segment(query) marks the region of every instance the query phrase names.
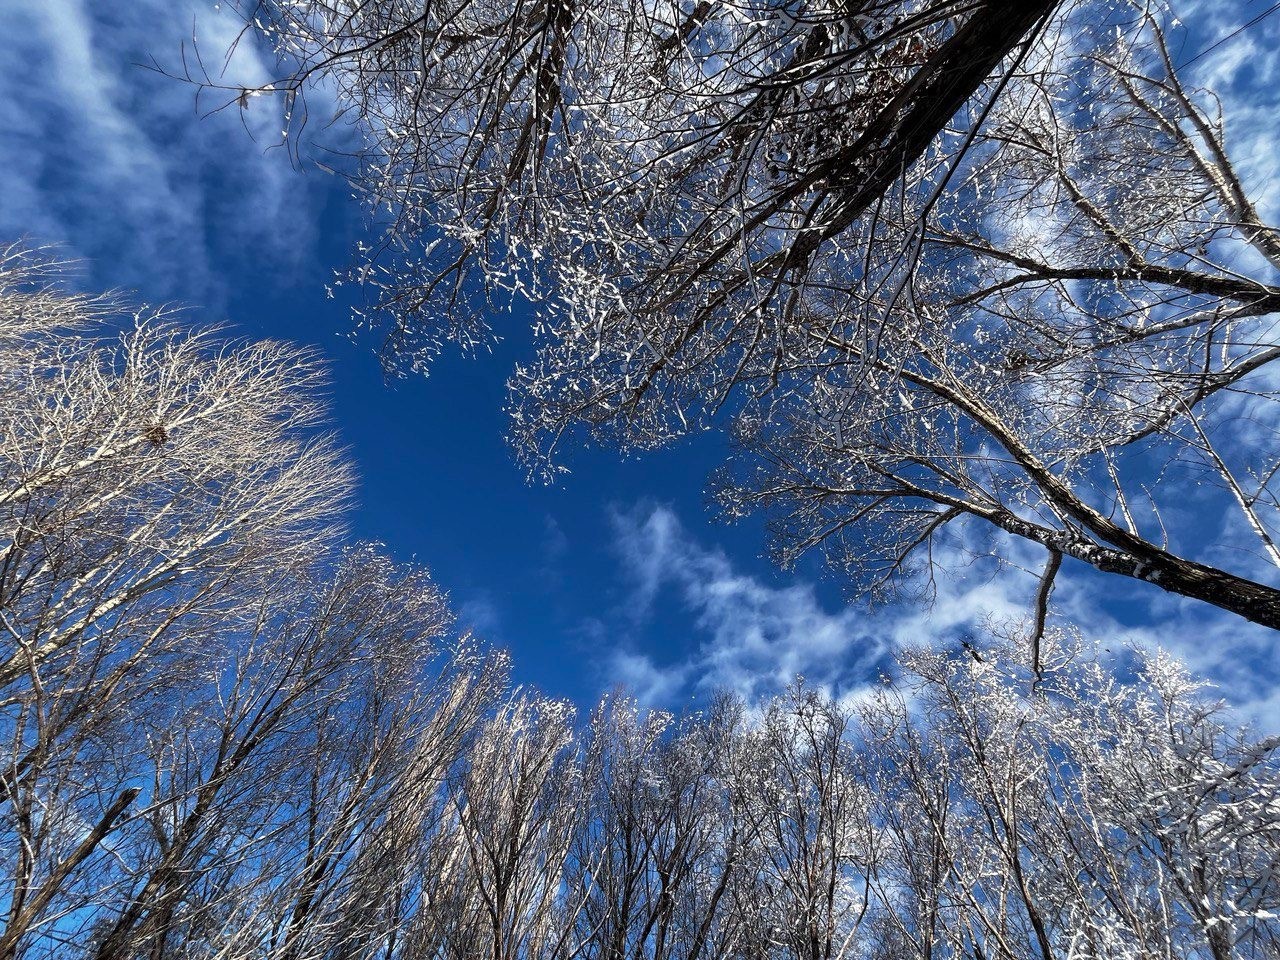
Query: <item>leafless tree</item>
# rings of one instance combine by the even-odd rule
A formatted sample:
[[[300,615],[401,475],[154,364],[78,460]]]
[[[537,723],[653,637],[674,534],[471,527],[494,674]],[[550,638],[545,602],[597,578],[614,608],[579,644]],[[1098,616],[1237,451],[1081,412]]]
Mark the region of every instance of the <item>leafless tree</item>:
[[[1270,957],[1279,949],[1280,739],[1240,730],[1171,657],[1131,653],[1118,671],[1099,662],[1081,642],[1048,629],[1036,651],[1017,639],[980,638],[964,653],[910,652],[895,680],[842,702],[801,682],[755,709],[726,699],[680,720],[613,698],[579,731],[570,706],[508,685],[506,658],[450,638],[445,600],[422,569],[393,563],[372,546],[337,547],[333,534],[348,483],[340,455],[302,433],[318,417],[313,364],[281,345],[228,345],[127,313],[124,333],[103,337],[120,304],[62,293],[39,257],[14,247],[0,261],[1,596],[7,672],[1,673],[0,960],[476,960],[1041,960],[1164,956],[1211,960]],[[982,296],[1016,296],[1022,280]],[[954,251],[960,229],[936,241]]]
[[[798,682],[768,704],[757,726],[743,737],[738,789],[746,834],[751,838],[744,853],[746,882],[738,886],[738,911],[756,920],[747,944],[748,955],[806,960],[843,960],[861,953],[861,924],[868,914],[867,884],[872,871],[876,845],[864,780],[856,775],[851,713],[812,688]]]
[[[878,693],[862,710],[876,820],[888,826],[886,854],[872,887],[886,931],[878,956],[1055,957],[1175,956],[1215,958],[1264,956],[1275,949],[1279,932],[1271,906],[1279,894],[1271,866],[1278,819],[1269,800],[1278,774],[1275,737],[1257,739],[1232,731],[1219,705],[1207,700],[1179,663],[1164,655],[1139,655],[1133,680],[1122,682],[1075,642],[1057,637],[1044,657],[1042,685],[1028,693],[1029,655],[1021,643],[996,643],[978,660],[933,653],[912,654],[901,686]]]
[[[419,842],[433,830],[445,776],[503,685],[487,685],[473,653],[464,648],[445,660],[439,675],[426,675],[422,666],[437,659],[436,643],[449,622],[439,593],[421,570],[400,570],[366,547],[350,551],[327,582],[309,583],[283,600],[249,637],[231,637],[217,692],[205,689],[156,735],[154,786],[148,793],[148,830],[132,856],[123,908],[105,912],[92,952],[100,960],[186,952],[202,942],[204,951],[257,952],[285,960],[322,956],[340,950],[354,957],[378,952],[407,918],[396,894],[408,895]]]
[[[283,94],[295,124],[305,121],[305,91],[314,81],[330,82],[371,139],[354,182],[389,228],[358,275],[378,293],[377,320],[386,323],[390,351],[413,367],[450,339],[471,346],[488,336],[482,291],[562,292],[570,310],[558,323],[628,327],[635,360],[625,392],[634,404],[672,384],[695,356],[723,373],[767,343],[808,283],[846,270],[843,240],[853,224],[893,192],[905,169],[933,170],[942,158],[931,153],[949,126],[977,124],[987,100],[1056,0],[843,0],[800,4],[771,0],[579,3],[574,0],[460,0],[422,5],[389,0],[337,3],[326,0],[247,0],[238,7],[283,55],[280,79],[260,89],[224,89],[225,103],[247,108],[256,94]],[[186,75],[208,87],[219,87],[192,62]]]
[[[554,955],[568,931],[559,906],[566,859],[583,803],[571,708],[563,702],[519,693],[498,709],[480,730],[474,746],[448,785],[459,870],[457,890],[447,909],[460,912],[465,940],[448,951],[450,956],[485,956],[497,960],[517,960]]]
[[[742,710],[728,700],[717,701],[707,713],[678,722],[667,714],[643,714],[632,701],[614,698],[603,703],[591,726],[585,767],[593,786],[591,805],[570,857],[568,901],[576,911],[577,927],[564,955],[595,960],[716,960],[732,953],[738,924],[730,893],[742,866],[742,836],[734,813],[727,760],[741,734]]]
[[[378,301],[366,319],[385,328],[390,352],[416,369],[447,340],[482,344],[493,294],[529,294],[539,305],[537,359],[513,376],[513,442],[532,472],[554,477],[567,433],[643,448],[727,420],[743,449],[719,487],[730,515],[762,507],[774,514],[782,561],[819,546],[871,591],[932,567],[938,537],[968,522],[1041,544],[1048,552],[1031,633],[1042,636],[1049,594],[1064,556],[1280,627],[1280,596],[1270,582],[1276,564],[1270,388],[1279,243],[1232,165],[1216,100],[1179,80],[1155,10],[1142,0],[1052,2],[658,3],[488,2],[331,4],[303,0],[244,5],[288,65],[274,91],[295,100],[313,79],[329,80],[370,139],[355,181],[387,228],[356,272]],[[1207,481],[1224,495],[1205,507],[1233,514],[1226,537],[1203,551],[1204,534],[1171,524],[1165,496]],[[1223,557],[1244,547],[1264,562]]]
[[[941,203],[908,284],[886,292],[877,307],[896,319],[874,346],[861,337],[855,306],[843,291],[791,327],[793,357],[783,372],[788,388],[737,419],[744,455],[721,491],[729,509],[774,508],[783,560],[820,545],[863,585],[879,585],[932,565],[939,535],[965,520],[1043,545],[1049,553],[1037,608],[1036,636],[1043,632],[1047,595],[1062,556],[1223,608],[1257,623],[1280,628],[1280,591],[1276,590],[1274,372],[1279,256],[1275,228],[1262,222],[1228,156],[1222,119],[1211,94],[1190,90],[1179,79],[1158,22],[1148,17],[1099,23],[1088,5],[1035,51],[1027,77],[1010,84],[964,174],[966,199]],[[1169,516],[1190,503],[1221,520],[1219,530]]]
[[[561,955],[568,957],[867,958],[871,960],[1177,957],[1216,959],[1269,956],[1279,937],[1274,851],[1280,817],[1274,798],[1280,767],[1280,739],[1238,730],[1181,665],[1167,655],[1128,652],[1119,672],[1078,639],[1048,631],[1034,688],[1032,655],[1018,636],[977,638],[971,652],[910,651],[893,679],[844,703],[799,682],[748,716],[730,702],[679,723],[661,714],[646,718],[626,701],[611,700],[593,723],[584,755],[596,798],[571,853],[560,922],[576,928]],[[695,779],[670,764],[671,752],[697,758]]]
[[[317,419],[315,361],[290,347],[268,343],[218,348],[209,334],[188,335],[157,312],[122,312],[109,299],[61,294],[47,256],[13,245],[0,258],[0,624],[0,700],[9,750],[3,771],[3,815],[15,855],[7,865],[8,912],[0,954],[12,956],[21,937],[76,910],[66,891],[93,898],[92,876],[142,789],[114,759],[118,745],[135,741],[142,717],[190,691],[202,668],[202,650],[219,632],[250,616],[254,592],[313,561],[333,530],[349,483],[346,467],[327,439],[308,439],[303,431]],[[103,336],[103,324],[113,321],[120,334]]]
[[[16,328],[5,339],[0,475],[0,601],[9,646],[0,665],[0,690],[30,689],[60,672],[97,680],[89,671],[110,669],[123,643],[157,644],[186,604],[214,604],[242,579],[261,583],[265,572],[308,563],[331,533],[349,486],[349,473],[327,439],[309,439],[305,430],[318,421],[318,366],[312,357],[279,343],[220,346],[211,333],[185,334],[161,313],[141,311],[126,315],[118,339],[75,332],[104,302],[53,294],[28,253],[14,249],[0,263],[0,296]]]
[[[674,813],[679,804],[667,802],[661,760],[672,718],[662,712],[643,716],[634,703],[610,697],[592,719],[585,766],[592,791],[586,798],[590,810],[573,842],[567,870],[570,903],[580,899],[574,942],[566,945],[570,952],[592,959],[625,960],[647,954],[646,945],[652,934],[655,955],[665,955],[666,929],[659,914],[671,900],[671,890],[654,890],[654,884],[676,886],[689,859],[681,857],[678,863],[658,865],[661,855],[657,848],[666,818]]]
[[[340,515],[350,490],[350,471],[328,438],[318,437],[320,371],[313,358],[282,344],[226,344],[210,333],[186,333],[171,317],[126,309],[114,299],[64,293],[47,255],[14,246],[0,257],[0,718],[5,744],[1,769],[0,957],[85,955],[104,960],[261,956],[290,960],[336,955],[384,957],[413,914],[424,852],[445,807],[444,784],[480,723],[505,692],[505,663],[465,641],[442,648],[449,619],[442,596],[422,569],[397,567],[368,546],[337,549]]]

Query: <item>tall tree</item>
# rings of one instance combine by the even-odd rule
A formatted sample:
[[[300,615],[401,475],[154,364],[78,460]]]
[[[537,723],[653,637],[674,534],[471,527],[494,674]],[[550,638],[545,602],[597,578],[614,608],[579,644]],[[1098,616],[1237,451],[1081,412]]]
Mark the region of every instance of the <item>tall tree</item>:
[[[889,290],[872,304],[891,319],[891,332],[872,349],[859,332],[856,298],[833,297],[794,325],[785,363],[794,391],[744,414],[737,423],[745,450],[721,491],[730,509],[774,508],[784,559],[819,545],[863,584],[879,584],[933,563],[928,551],[942,532],[966,520],[1038,543],[1049,551],[1040,608],[1062,557],[1212,604],[1269,627],[1280,628],[1276,499],[1277,437],[1273,428],[1280,241],[1252,203],[1228,153],[1223,120],[1212,96],[1183,85],[1157,21],[1095,22],[1087,6],[1033,62],[1035,70],[1007,90],[963,180],[965,195],[940,203],[906,286]],[[1178,513],[1190,501],[1221,522],[1213,531]]]
[[[744,852],[745,882],[738,887],[736,909],[751,921],[749,955],[794,960],[841,960],[858,956],[864,947],[861,926],[869,911],[865,891],[874,867],[875,832],[867,812],[868,798],[864,780],[856,775],[852,739],[852,713],[799,681],[767,704],[756,728],[744,734],[737,785],[748,843]]]
[[[12,956],[20,939],[58,910],[74,912],[77,895],[92,899],[106,844],[141,795],[135,769],[119,762],[121,745],[145,741],[147,717],[165,713],[197,684],[220,633],[253,621],[254,600],[272,584],[314,563],[333,532],[349,483],[347,468],[328,440],[304,434],[320,412],[312,395],[318,371],[312,358],[282,344],[261,343],[214,351],[210,334],[187,335],[156,312],[124,311],[108,299],[62,294],[47,256],[13,245],[0,254],[0,686],[0,716],[9,753],[0,775],[3,829],[15,854],[5,866],[7,917],[0,938],[0,955]],[[102,327],[112,321],[117,335],[103,335]]]
[[[1280,627],[1280,598],[1269,570],[1249,560],[1230,564],[1169,522],[1168,500],[1207,478],[1224,496],[1212,506],[1233,514],[1225,548],[1248,546],[1275,567],[1274,442],[1267,421],[1279,244],[1231,162],[1215,100],[1180,81],[1157,17],[1143,0],[993,3],[944,0],[702,3],[561,2],[334,5],[301,0],[245,5],[289,65],[270,88],[298,103],[310,80],[326,78],[370,138],[353,178],[386,229],[356,273],[375,295],[364,320],[385,330],[389,354],[416,369],[448,340],[481,344],[492,295],[530,294],[538,304],[538,358],[512,378],[513,443],[532,472],[553,478],[564,438],[584,433],[629,447],[653,447],[714,422],[727,423],[742,447],[719,487],[730,514],[762,507],[774,515],[782,561],[818,546],[873,593],[935,563],[934,541],[967,522],[1040,543],[1048,557],[1032,633],[1040,635],[1052,580],[1065,557]]]
[[[1269,800],[1277,777],[1277,738],[1242,736],[1180,664],[1165,654],[1137,654],[1124,682],[1070,638],[1055,637],[1043,660],[1044,681],[1034,693],[1027,689],[1030,658],[1021,644],[997,643],[981,659],[922,652],[907,655],[901,684],[881,691],[860,710],[875,821],[884,824],[885,852],[871,888],[883,935],[876,956],[1057,957],[1176,956],[1211,958],[1266,956],[1280,944],[1273,906],[1280,895],[1272,865],[1280,812]]]
[[[574,828],[582,810],[582,781],[576,756],[571,707],[565,703],[518,692],[485,723],[474,747],[448,785],[456,842],[460,850],[460,896],[447,909],[463,911],[462,939],[448,955],[513,960],[554,955],[567,932],[556,909],[562,895],[562,878]]]
[[[729,762],[742,733],[742,710],[726,699],[715,702],[708,714],[677,720],[667,714],[643,712],[634,702],[614,697],[603,702],[592,723],[586,748],[591,804],[576,836],[570,860],[566,903],[576,927],[562,954],[596,960],[717,960],[733,952],[737,925],[731,893],[741,869],[742,835],[733,812]]]
[[[463,642],[447,653],[440,642],[450,623],[443,597],[423,570],[396,566],[370,547],[335,548],[352,477],[344,459],[317,429],[322,412],[319,365],[308,354],[279,343],[224,343],[213,332],[189,333],[157,311],[135,310],[111,299],[66,293],[48,256],[15,246],[0,253],[0,738],[0,958],[78,955],[101,960],[267,954],[279,960],[328,955],[373,956],[410,921],[426,839],[436,833],[445,781],[478,725],[505,690],[505,663]],[[393,897],[369,904],[370,883]]]
[[[578,3],[574,0],[458,0],[420,5],[391,0],[333,3],[323,0],[253,0],[239,8],[279,49],[287,72],[265,88],[229,91],[243,107],[255,93],[284,94],[297,124],[306,122],[305,93],[312,80],[330,82],[371,139],[355,183],[374,209],[389,216],[387,233],[359,274],[377,290],[391,353],[415,366],[448,339],[471,346],[488,335],[480,289],[564,291],[568,300],[609,326],[629,323],[666,332],[633,337],[636,382],[663,378],[684,348],[721,355],[729,329],[790,316],[796,292],[846,269],[842,248],[853,223],[895,191],[905,170],[932,170],[942,158],[930,154],[953,125],[977,127],[983,104],[1055,6],[1057,0],[838,0],[813,3],[767,0]],[[961,113],[972,99],[979,112]]]

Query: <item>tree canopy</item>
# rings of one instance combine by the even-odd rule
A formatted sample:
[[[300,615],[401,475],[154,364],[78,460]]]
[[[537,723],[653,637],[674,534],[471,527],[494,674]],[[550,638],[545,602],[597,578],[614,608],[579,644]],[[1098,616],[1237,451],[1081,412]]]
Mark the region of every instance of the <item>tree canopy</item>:
[[[1252,622],[1280,627],[1272,387],[1280,243],[1233,164],[1219,100],[1183,80],[1163,34],[1171,14],[1140,0],[1075,0],[1069,3],[901,2],[489,2],[331,4],[302,0],[245,7],[282,55],[283,77],[265,89],[288,96],[299,124],[308,83],[327,82],[368,139],[352,178],[382,229],[354,273],[373,297],[361,319],[382,331],[389,363],[419,371],[446,342],[484,343],[499,298],[527,296],[535,303],[537,356],[510,379],[513,446],[533,474],[554,478],[572,441],[584,436],[630,448],[649,448],[713,425],[731,432],[739,451],[714,483],[729,516],[760,508],[771,516],[781,561],[820,548],[863,591],[926,582],[941,540],[972,544],[985,528],[1047,549],[1035,634],[1063,557],[1224,608]],[[1169,519],[1191,489],[1225,519],[1220,533]]]

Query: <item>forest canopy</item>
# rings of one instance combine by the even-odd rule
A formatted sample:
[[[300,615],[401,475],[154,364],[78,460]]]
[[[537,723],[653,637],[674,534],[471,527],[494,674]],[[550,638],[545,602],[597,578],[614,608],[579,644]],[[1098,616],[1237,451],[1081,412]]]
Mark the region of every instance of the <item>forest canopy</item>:
[[[189,59],[182,74],[233,115],[274,96],[297,163],[326,142],[308,104],[330,96],[363,137],[356,155],[325,158],[368,209],[371,231],[341,283],[360,289],[357,323],[375,332],[389,370],[422,374],[444,349],[480,350],[503,334],[501,312],[531,321],[533,348],[509,379],[510,443],[529,476],[554,482],[584,443],[644,452],[714,429],[730,440],[710,490],[724,516],[765,515],[782,564],[818,550],[857,593],[927,595],[942,566],[1043,558],[1029,612],[955,636],[924,626],[883,641],[884,673],[845,683],[792,675],[755,700],[702,686],[689,709],[667,711],[623,688],[577,705],[521,683],[509,656],[459,625],[454,604],[424,565],[352,534],[358,466],[334,429],[331,373],[318,350],[194,323],[183,311],[81,289],[54,248],[0,246],[0,960],[1262,960],[1280,955],[1280,736],[1249,727],[1188,665],[1115,622],[1071,624],[1050,606],[1059,572],[1088,568],[1225,614],[1230,626],[1280,629],[1276,419],[1280,253],[1272,186],[1250,174],[1260,119],[1194,67],[1218,45],[1190,46],[1173,10],[1153,0],[236,0],[241,43],[265,43],[279,59],[276,79],[244,87]],[[625,650],[627,610],[611,609],[589,639]]]
[[[250,92],[285,96],[295,130],[305,125],[308,87],[323,82],[366,139],[349,178],[378,224],[352,275],[370,296],[360,321],[379,330],[390,365],[420,371],[446,343],[482,346],[504,298],[533,303],[536,355],[510,378],[511,442],[532,475],[555,478],[570,447],[585,439],[645,450],[712,427],[731,435],[735,451],[711,484],[725,515],[767,514],[782,563],[819,549],[856,590],[875,596],[927,586],[945,544],[1005,556],[1016,539],[1039,545],[1045,560],[1034,634],[1064,558],[1279,628],[1274,367],[1280,237],[1232,160],[1230,118],[1216,92],[1192,86],[1166,36],[1178,23],[1166,6],[1137,0],[1002,3],[913,0],[574,3],[570,0],[329,3],[325,1],[245,3],[244,14],[281,55],[280,79]],[[1176,519],[1190,489],[1219,530]]]
[[[856,958],[1265,957],[1279,949],[1280,739],[1242,731],[1172,657],[1130,650],[1118,661],[1062,631],[1052,631],[1035,666],[1022,639],[991,636],[965,650],[911,650],[879,685],[841,700],[801,680],[759,704],[721,697],[699,712],[672,716],[611,695],[581,722],[570,705],[509,684],[507,659],[454,632],[445,600],[422,568],[392,563],[373,545],[343,545],[336,529],[351,478],[328,441],[307,439],[303,427],[320,414],[311,358],[279,343],[230,343],[180,328],[162,314],[61,290],[42,255],[11,246],[0,259],[0,615],[7,657],[0,672],[1,958],[352,960],[849,960]]]

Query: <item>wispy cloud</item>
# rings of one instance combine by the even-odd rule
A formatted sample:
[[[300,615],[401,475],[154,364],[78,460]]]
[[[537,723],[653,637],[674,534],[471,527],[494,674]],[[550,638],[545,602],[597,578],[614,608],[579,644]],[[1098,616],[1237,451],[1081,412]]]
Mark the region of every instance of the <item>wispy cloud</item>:
[[[627,686],[643,703],[669,707],[690,696],[726,689],[751,701],[775,692],[798,675],[841,696],[855,696],[891,668],[894,653],[906,646],[956,647],[965,636],[980,638],[993,623],[1008,629],[1028,629],[1041,555],[1032,547],[1014,540],[1000,547],[1010,561],[999,570],[967,562],[971,554],[959,547],[940,559],[935,602],[927,607],[824,603],[812,584],[797,579],[778,585],[741,571],[723,550],[698,543],[668,506],[646,505],[613,514],[615,543],[627,589],[625,601],[611,623],[607,683]],[[1280,730],[1280,653],[1272,632],[1143,584],[1130,584],[1073,565],[1060,575],[1052,604],[1055,617],[1121,657],[1125,646],[1160,647],[1179,655],[1245,717]],[[698,630],[673,661],[643,648],[641,638],[658,609],[674,602]],[[1101,607],[1103,597],[1124,599],[1136,622],[1163,626],[1126,626]]]
[[[1266,9],[1262,4],[1223,3],[1218,0],[1176,0],[1170,5],[1184,23],[1184,31],[1171,38],[1176,63],[1189,63],[1187,80],[1215,92],[1222,105],[1226,123],[1226,142],[1244,186],[1266,220],[1272,221],[1280,210],[1280,156],[1274,148],[1275,117],[1280,107],[1280,12],[1270,14],[1246,30],[1242,28]]]
[[[504,628],[500,606],[488,590],[479,590],[454,601],[456,608],[457,621],[460,628],[473,633],[488,641],[501,640]]]
[[[751,701],[779,689],[798,675],[844,696],[873,681],[889,666],[894,651],[909,643],[955,643],[991,618],[1006,619],[1021,612],[1020,598],[1010,596],[1001,581],[985,578],[940,581],[938,599],[931,609],[868,609],[865,605],[825,604],[812,584],[798,579],[778,585],[740,571],[722,550],[697,543],[668,506],[648,506],[614,514],[615,543],[630,590],[618,621],[631,623],[638,634],[658,604],[679,603],[698,631],[681,660],[660,667],[650,655],[625,642],[611,658],[614,679],[668,703],[678,696],[726,689]]]
[[[217,71],[240,26],[237,18],[212,4],[183,0],[143,0],[127,4],[98,5],[89,0],[21,0],[0,5],[0,160],[0,236],[27,235],[40,242],[56,242],[89,261],[94,277],[141,288],[149,298],[199,299],[215,307],[224,291],[212,264],[217,257],[267,260],[287,271],[312,249],[317,212],[308,199],[308,180],[292,169],[285,151],[265,149],[281,139],[281,106],[264,98],[200,121],[196,115],[194,88],[136,66],[152,57],[176,67],[184,40],[190,53],[193,28],[212,70]],[[274,60],[247,37],[229,63],[225,76],[247,85],[269,80]]]

